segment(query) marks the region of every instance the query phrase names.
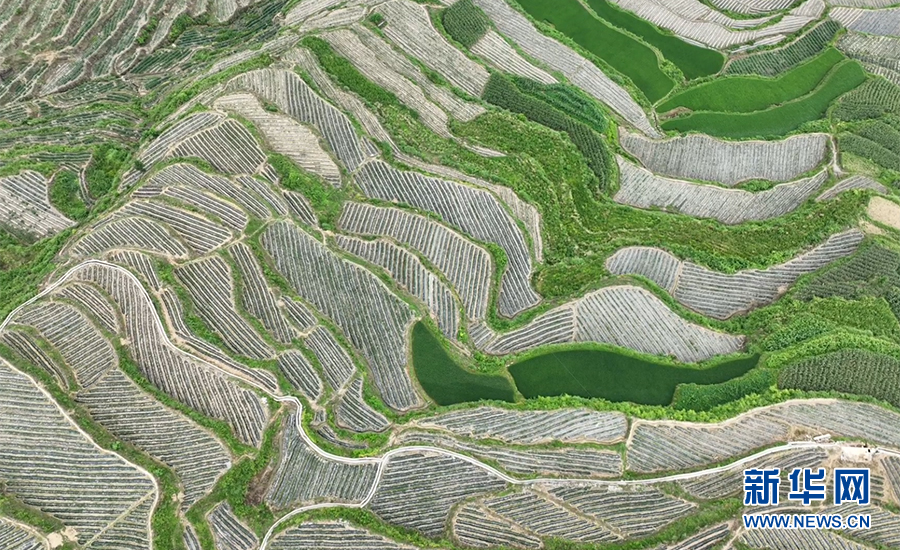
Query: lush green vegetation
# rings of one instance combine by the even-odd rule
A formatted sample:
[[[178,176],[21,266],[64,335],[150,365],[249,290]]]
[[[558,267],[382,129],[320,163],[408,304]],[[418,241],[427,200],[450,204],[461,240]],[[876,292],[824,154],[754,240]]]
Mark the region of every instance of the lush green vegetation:
[[[490,20],[482,10],[474,5],[471,0],[460,0],[442,12],[441,20],[445,30],[454,40],[467,47],[471,47],[490,30],[491,26]]]
[[[282,155],[274,153],[269,156],[269,162],[279,175],[281,185],[288,189],[302,193],[309,200],[323,227],[328,228],[334,228],[341,211],[343,202],[346,198],[346,192],[341,188],[337,188],[325,182],[318,177],[301,169],[293,161]]]
[[[704,112],[695,112],[688,116],[665,121],[662,125],[663,129],[684,132],[700,132],[722,137],[739,138],[781,136],[792,132],[807,122],[819,119],[825,114],[830,104],[838,97],[863,83],[866,79],[866,74],[862,67],[854,61],[846,61],[835,66],[816,90],[798,99],[764,110],[748,113]]]
[[[597,18],[576,0],[558,0],[554,2],[548,2],[544,0],[519,0],[520,5],[536,20],[548,22],[586,50],[632,80],[651,102],[655,102],[666,95],[674,87],[674,82],[660,67],[656,52],[646,45]]]
[[[399,104],[398,100],[394,94],[373,83],[363,75],[346,59],[336,54],[327,42],[317,37],[309,36],[302,40],[302,45],[310,49],[316,56],[323,69],[331,75],[340,84],[352,90],[371,103],[380,104]]]
[[[646,42],[660,51],[663,56],[677,66],[688,80],[717,73],[722,67],[725,61],[725,56],[717,51],[688,43],[667,31],[663,30],[631,13],[617,7],[607,0],[587,0],[587,4],[602,18],[615,26],[628,31],[638,36]]]
[[[848,152],[869,160],[886,169],[900,172],[900,130],[900,119],[889,115],[877,120],[868,120],[849,126],[848,131],[838,135],[839,147],[842,152]]]
[[[861,86],[841,98],[834,110],[834,117],[839,120],[848,121],[862,120],[872,118],[879,118],[889,114],[900,115],[900,87],[880,77],[872,77]]]
[[[596,176],[601,190],[607,190],[611,184],[613,159],[606,144],[600,136],[587,125],[570,117],[566,114],[540,99],[538,94],[530,95],[522,93],[513,82],[499,73],[492,73],[482,97],[488,102],[516,113],[522,114],[531,120],[554,130],[565,132],[584,157],[591,170]]]
[[[867,296],[883,296],[891,289],[900,285],[900,253],[883,246],[871,245],[864,248],[846,260],[815,275],[796,289],[796,297],[807,300],[815,298],[841,297],[847,299],[857,299]]]
[[[681,384],[676,388],[673,405],[679,409],[699,411],[707,411],[717,406],[736,401],[747,395],[764,393],[776,383],[776,377],[773,370],[761,368],[751,370],[745,374],[717,384],[701,384],[693,383]]]
[[[414,372],[420,384],[425,391],[437,404],[442,405],[484,400],[514,401],[514,390],[509,380],[503,376],[480,374],[467,370],[454,359],[443,346],[441,342],[423,322],[417,322],[413,328],[412,335],[412,352]]]
[[[114,185],[118,178],[130,165],[132,153],[128,148],[116,144],[106,143],[95,148],[91,161],[85,172],[85,177],[90,195],[95,199],[101,198],[114,189]]]
[[[158,27],[160,21],[158,17],[151,17],[149,21],[141,28],[135,40],[135,44],[142,46],[146,45],[152,37]]]
[[[49,189],[49,199],[52,205],[69,218],[77,221],[81,220],[87,216],[88,212],[87,208],[81,196],[80,184],[78,175],[68,170],[62,170],[56,174],[51,183]]]
[[[835,65],[846,58],[834,48],[829,48],[817,57],[773,79],[754,76],[734,76],[716,79],[687,89],[664,101],[656,108],[660,112],[666,112],[678,108],[684,108],[693,111],[710,111],[736,113],[744,113],[762,110],[793,100],[810,92],[815,88]]]
[[[784,47],[752,54],[734,59],[725,69],[725,74],[755,74],[771,77],[778,75],[819,54],[841,29],[841,25],[832,19],[827,19],[793,42]]]
[[[895,406],[900,406],[900,359],[860,349],[848,349],[809,358],[787,366],[780,371],[778,381],[779,387],[812,391],[836,391],[841,393],[863,395],[885,401]]]
[[[610,125],[606,114],[597,101],[578,88],[568,84],[561,83],[548,85],[523,77],[511,76],[516,88],[522,93],[538,99],[574,119],[587,125],[600,134],[604,135]]]
[[[569,349],[538,354],[511,365],[509,370],[520,392],[528,399],[543,396],[570,395],[592,398],[600,398],[615,402],[624,401],[652,405],[670,405],[678,384],[718,384],[745,374],[758,363],[759,357],[755,356],[731,360],[703,368],[678,366],[644,358],[631,353],[594,349]]]

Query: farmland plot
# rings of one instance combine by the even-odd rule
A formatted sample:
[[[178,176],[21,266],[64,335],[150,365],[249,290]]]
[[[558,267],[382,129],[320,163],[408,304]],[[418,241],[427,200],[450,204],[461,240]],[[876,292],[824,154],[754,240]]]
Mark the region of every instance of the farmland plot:
[[[846,7],[836,7],[829,12],[829,16],[837,21],[850,30],[872,35],[889,36],[900,36],[900,8],[879,9],[875,10]]]
[[[135,279],[128,277],[125,272],[109,266],[91,265],[79,268],[77,280],[95,283],[111,296],[120,309],[125,323],[125,335],[129,342],[129,348],[138,366],[151,383],[175,399],[211,417],[222,420],[231,425],[239,439],[250,445],[258,444],[268,419],[268,412],[263,401],[250,390],[244,389],[213,367],[177,349],[169,342],[152,303],[144,290]]]
[[[233,278],[229,264],[219,256],[211,256],[178,267],[174,272],[190,294],[199,316],[220,335],[225,343],[234,353],[255,359],[269,359],[275,356],[274,350],[238,312],[235,305]]]
[[[0,405],[7,412],[0,417],[0,438],[5,442],[0,448],[0,477],[4,478],[6,490],[26,503],[54,516],[77,531],[79,543],[85,545],[90,541],[93,548],[119,548],[125,550],[150,550],[150,512],[159,495],[152,476],[113,453],[101,449],[67,417],[55,402],[31,379],[12,368],[8,363],[0,361]],[[117,531],[117,526],[129,526],[128,532]]]
[[[290,321],[299,333],[305,334],[317,324],[318,320],[309,308],[302,303],[287,296],[282,296],[283,310],[287,319]]]
[[[300,221],[308,226],[315,227],[319,225],[318,219],[308,199],[303,194],[285,189],[282,193],[291,214]]]
[[[115,309],[110,303],[108,298],[94,286],[88,284],[75,282],[54,290],[52,295],[82,306],[85,311],[98,323],[100,328],[114,334],[120,331]]]
[[[165,159],[170,154],[170,150],[183,140],[195,134],[219,124],[225,118],[222,114],[211,112],[200,112],[188,116],[175,123],[164,131],[155,139],[149,142],[145,149],[139,153],[139,158],[148,169],[157,163]],[[135,172],[131,172],[124,177],[126,187],[136,182],[142,174]]]
[[[724,523],[708,528],[676,544],[665,546],[665,550],[712,550],[717,547],[731,535],[731,526],[727,523]]]
[[[166,287],[159,294],[163,308],[176,336],[185,341],[194,352],[214,361],[219,365],[224,367],[229,371],[246,380],[250,380],[257,385],[273,393],[278,392],[278,385],[275,375],[268,371],[261,369],[252,369],[228,356],[217,347],[195,336],[187,326],[185,322],[183,308],[174,291]]]
[[[643,537],[658,531],[671,523],[687,516],[696,510],[697,505],[668,495],[656,489],[650,488],[641,488],[627,489],[617,492],[610,492],[608,487],[582,486],[571,484],[562,484],[548,488],[549,493],[562,502],[587,516],[593,517],[614,529],[628,538]]]
[[[646,114],[625,89],[607,76],[591,62],[570,48],[539,32],[526,17],[511,7],[503,0],[473,0],[490,18],[500,33],[515,42],[528,55],[544,64],[552,70],[560,72],[573,84],[608,106],[640,131],[652,137],[660,137],[659,133],[648,119]]]
[[[641,473],[686,470],[739,457],[771,444],[786,441],[790,433],[790,425],[787,421],[768,418],[762,415],[748,414],[723,423],[706,425],[696,423],[635,421],[627,453],[627,470]]]
[[[687,181],[665,178],[632,164],[621,157],[617,157],[620,170],[620,188],[614,197],[615,202],[639,208],[659,208],[676,210],[690,216],[715,219],[730,226],[750,221],[760,221],[778,217],[793,211],[818,191],[828,178],[828,173],[824,170],[813,176],[776,186],[769,190],[755,193],[736,189],[723,189],[717,186],[695,184]]]
[[[506,252],[509,265],[502,277],[497,309],[502,316],[511,317],[537,304],[541,299],[530,286],[532,267],[530,252],[523,234],[495,196],[484,190],[445,180],[426,177],[414,172],[401,172],[382,162],[373,162],[364,166],[357,175],[356,182],[369,197],[409,204],[415,207],[438,214],[450,224],[479,240],[496,244]]]
[[[278,359],[279,368],[293,387],[301,392],[311,403],[315,403],[321,398],[324,388],[321,380],[315,368],[301,352],[296,350],[288,350],[281,354]]]
[[[380,484],[368,508],[386,521],[405,528],[419,531],[429,537],[438,537],[443,534],[452,510],[458,503],[476,496],[497,491],[506,487],[506,483],[478,466],[454,457],[421,452],[411,452],[407,454],[391,456],[384,468]]]
[[[264,110],[255,96],[247,93],[236,93],[217,98],[213,104],[215,108],[240,115],[254,124],[272,150],[288,157],[303,169],[319,176],[336,187],[341,184],[341,176],[339,168],[319,144],[317,136],[310,130],[289,116]]]
[[[437,85],[414,63],[400,52],[391,47],[383,38],[361,25],[353,25],[353,31],[362,42],[370,49],[392,70],[401,74],[419,86],[431,100],[455,118],[462,121],[469,121],[484,113],[486,109],[475,103],[466,101],[461,99],[451,91]]]
[[[444,77],[455,86],[476,97],[480,96],[489,77],[487,71],[481,66],[471,60],[446,41],[432,25],[426,8],[408,0],[395,0],[380,5],[375,9],[388,21],[383,31],[387,37],[409,56],[417,59]]]
[[[458,233],[430,219],[395,208],[380,207],[359,203],[347,202],[337,225],[343,230],[369,236],[386,236],[410,247],[423,256],[441,272],[453,286],[458,294],[469,319],[483,319],[486,314],[493,267],[491,257],[487,251],[464,238]]]
[[[216,506],[208,515],[209,525],[216,541],[216,549],[221,550],[254,550],[260,544],[254,533],[235,516],[230,506],[226,501]]]
[[[355,464],[346,464],[330,460],[319,455],[312,449],[306,439],[299,434],[296,415],[291,415],[285,425],[282,447],[278,466],[266,499],[270,504],[279,509],[311,502],[344,502],[357,503],[363,500],[375,482],[378,468],[375,463]]]
[[[189,253],[187,247],[181,242],[179,238],[171,234],[162,224],[147,218],[135,216],[110,220],[88,232],[76,242],[71,250],[75,256],[91,256],[107,250],[120,248],[135,249],[143,252],[178,258],[186,258]]]
[[[826,19],[794,41],[780,48],[765,51],[734,59],[725,67],[724,74],[756,74],[773,78],[823,51],[841,28],[840,24],[830,19]]]
[[[335,419],[338,426],[358,433],[373,432],[380,432],[386,429],[390,424],[386,418],[366,403],[363,397],[363,382],[362,378],[357,378],[343,391],[334,404]]]
[[[317,30],[346,26],[364,19],[368,11],[368,7],[362,5],[358,6],[339,8],[321,13],[309,18],[299,28],[300,32],[306,33]]]
[[[272,215],[272,211],[278,210],[275,205],[257,196],[250,190],[230,179],[217,175],[207,174],[192,164],[178,163],[164,168],[155,174],[147,185],[170,186],[186,186],[213,193],[229,200],[240,207],[249,214],[260,219],[269,219]]]
[[[92,417],[118,438],[131,443],[147,452],[151,456],[172,467],[184,487],[183,507],[186,509],[209,492],[217,480],[231,465],[229,453],[221,442],[192,422],[165,407],[143,391],[119,369],[113,369],[94,384],[78,393],[77,399],[86,406]]]
[[[513,522],[491,513],[483,505],[476,503],[467,503],[458,508],[452,520],[451,528],[453,535],[459,542],[468,547],[479,548],[508,547],[531,549],[538,549],[544,547],[540,538],[524,531]]]
[[[855,252],[864,237],[863,233],[857,230],[851,230],[830,237],[825,243],[785,263],[762,270],[746,270],[731,274],[719,273],[693,263],[680,261],[670,254],[659,249],[640,247],[631,247],[619,250],[607,260],[606,267],[612,273],[618,275],[640,275],[649,279],[672,294],[678,302],[695,311],[717,319],[724,319],[773,302],[801,277]]]
[[[502,37],[491,29],[482,37],[470,48],[472,52],[486,61],[493,66],[504,72],[531,79],[548,85],[557,83],[555,78],[542,69],[537,67],[523,57]]]
[[[106,257],[111,261],[129,268],[134,272],[144,278],[144,280],[152,290],[159,290],[162,284],[150,258],[141,252],[127,251],[114,251]]]
[[[712,0],[712,4],[717,8],[747,15],[758,15],[786,9],[794,3],[792,0]]]
[[[506,447],[469,443],[445,436],[424,432],[408,432],[400,435],[395,441],[404,445],[426,445],[446,448],[495,462],[503,469],[514,474],[565,477],[610,477],[622,475],[622,458],[617,452],[590,448],[566,448],[554,449]]]
[[[459,328],[459,314],[457,304],[452,293],[442,281],[427,269],[415,255],[386,240],[369,241],[345,236],[336,235],[337,244],[346,251],[383,268],[401,285],[411,294],[421,300],[434,315],[443,334],[450,339],[456,339]]]
[[[24,233],[38,239],[51,236],[75,225],[75,222],[67,218],[49,203],[48,190],[49,183],[42,174],[29,170],[25,170],[16,175],[0,178],[0,224],[18,233]]]
[[[55,378],[60,387],[68,387],[67,371],[49,354],[38,344],[39,338],[34,337],[26,330],[17,329],[12,326],[7,326],[0,334],[0,341],[18,354],[31,364],[42,369]]]
[[[31,528],[27,528],[2,517],[0,517],[0,547],[10,550],[47,550],[49,546],[44,538],[32,532]]]
[[[34,327],[60,354],[68,366],[73,370],[80,385],[84,387],[91,386],[108,371],[118,367],[119,362],[115,351],[112,346],[89,319],[75,307],[59,302],[48,302],[44,301],[29,307],[14,318],[14,323]]]
[[[716,49],[723,49],[742,44],[757,41],[766,37],[793,34],[820,17],[826,8],[822,0],[806,0],[776,22],[765,25],[771,18],[765,18],[750,20],[730,18],[705,6],[701,2],[688,0],[676,3],[664,3],[660,1],[643,2],[639,0],[613,0],[621,7],[663,28],[669,29],[677,35],[689,41],[701,43]]]
[[[670,177],[718,182],[730,187],[751,179],[762,179],[779,182],[792,180],[813,169],[823,162],[830,137],[826,134],[804,134],[777,141],[725,141],[701,134],[693,134],[660,141],[654,141],[620,128],[619,135],[621,146],[638,159],[643,166],[652,172]]]
[[[194,529],[189,525],[184,526],[183,539],[185,546],[186,550],[202,550],[202,548],[196,534],[195,535]]]
[[[219,248],[232,238],[232,233],[223,226],[207,218],[180,208],[174,207],[158,200],[148,200],[132,201],[113,214],[113,218],[131,218],[136,216],[145,217],[165,224],[171,229],[198,254],[207,254]]]
[[[415,550],[414,546],[402,545],[394,541],[343,521],[312,521],[286,530],[272,538],[270,549],[275,550],[306,550],[311,549],[326,550],[372,549],[377,550]]]
[[[592,292],[579,299],[544,313],[523,327],[501,334],[483,345],[483,351],[495,355],[502,355],[516,353],[544,345],[578,342],[592,342],[612,344],[652,355],[673,355],[681,362],[695,362],[738,351],[743,347],[744,338],[721,333],[690,323],[673,312],[660,300],[647,290],[633,286],[611,286]]]
[[[871,515],[871,528],[855,532],[848,529],[844,531],[845,535],[854,539],[871,543],[887,548],[895,548],[900,546],[900,516],[880,507],[869,505],[857,511],[845,508],[839,509],[846,522],[847,516],[851,514],[862,513]],[[875,480],[873,479],[872,491],[875,492]]]
[[[181,141],[171,152],[169,156],[178,157],[197,157],[207,161],[215,167],[217,171],[230,174],[253,174],[263,170],[267,159],[251,133],[240,123],[232,119],[226,119],[214,127],[200,131]],[[265,171],[261,173],[271,176]]]
[[[229,81],[227,88],[232,91],[248,91],[260,98],[273,103],[283,112],[289,115],[301,123],[314,126],[319,130],[335,155],[349,171],[355,171],[368,156],[361,140],[347,116],[316,94],[303,80],[300,76],[291,71],[271,69],[261,69],[242,74]]]
[[[878,193],[887,194],[889,191],[885,186],[869,177],[861,175],[854,175],[842,180],[824,192],[816,198],[816,202],[831,200],[846,191],[857,189],[874,191]]]
[[[211,215],[220,220],[223,225],[234,232],[242,232],[246,226],[248,218],[246,214],[239,208],[210,194],[199,191],[194,188],[185,186],[167,187],[162,193],[162,196],[173,199],[185,205],[189,208],[200,211],[207,215]]]
[[[752,549],[778,550],[811,549],[850,550],[865,550],[870,548],[848,540],[835,533],[828,531],[794,529],[786,530],[750,529],[743,531],[737,541]]]
[[[575,513],[555,500],[534,491],[526,490],[517,493],[485,500],[484,503],[488,510],[515,524],[531,533],[544,537],[550,537],[569,540],[581,543],[592,543],[597,544],[610,543],[621,539],[608,528],[582,515]]]
[[[274,260],[275,266],[302,297],[328,316],[343,330],[353,344],[369,362],[374,382],[386,404],[397,410],[406,410],[419,406],[421,401],[411,383],[407,369],[406,334],[415,317],[410,308],[390,291],[374,274],[357,265],[342,259],[311,236],[288,222],[279,222],[270,226],[261,236],[261,243]]]
[[[276,296],[268,285],[262,270],[252,250],[245,243],[239,242],[234,244],[228,249],[240,273],[242,283],[241,290],[241,302],[245,309],[258,319],[275,339],[284,344],[290,344],[293,338],[292,330],[286,319],[282,316],[277,306]]]
[[[677,482],[683,489],[696,498],[707,500],[714,500],[736,495],[741,492],[743,480],[743,470],[749,468],[780,468],[782,472],[791,471],[795,468],[817,468],[823,466],[828,456],[827,452],[818,448],[793,448],[758,459],[723,472],[718,472]],[[788,491],[788,486],[779,488],[785,498]]]
[[[894,83],[900,85],[900,38],[892,36],[876,36],[855,32],[851,32],[842,36],[837,45],[846,55],[863,63],[867,70],[876,74],[880,74]]]
[[[607,445],[621,441],[626,437],[627,421],[623,414],[616,412],[602,412],[585,409],[565,409],[553,411],[519,411],[489,407],[479,407],[448,412],[412,422],[414,426],[448,431],[457,436],[478,439],[494,439],[507,443],[519,445],[536,445],[557,441],[563,443],[592,443]]]
[[[797,426],[801,426],[818,434],[829,433],[836,437],[859,439],[894,447],[900,446],[900,414],[872,404],[831,400],[814,402],[792,401],[763,410],[759,415],[765,418],[788,423]]]
[[[421,88],[396,71],[382,60],[360,40],[358,36],[349,30],[340,29],[328,33],[323,36],[337,53],[348,60],[365,76],[376,84],[397,96],[400,101],[418,114],[422,123],[437,134],[449,140],[453,136],[448,128],[448,118],[446,113],[437,105],[430,101]]]
[[[356,368],[352,359],[349,354],[333,335],[330,330],[322,326],[316,326],[306,338],[305,343],[316,357],[322,367],[327,382],[335,390],[342,388],[356,372]]]

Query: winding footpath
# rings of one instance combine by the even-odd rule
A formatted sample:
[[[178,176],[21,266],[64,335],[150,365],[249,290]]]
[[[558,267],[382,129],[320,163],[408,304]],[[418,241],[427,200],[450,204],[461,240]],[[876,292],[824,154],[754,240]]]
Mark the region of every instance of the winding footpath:
[[[318,447],[305,430],[302,424],[303,405],[297,397],[274,394],[252,379],[245,378],[232,371],[221,366],[213,359],[197,358],[225,374],[252,386],[279,402],[296,407],[297,430],[305,444],[323,459],[349,465],[377,464],[378,468],[376,476],[369,491],[363,499],[355,503],[319,503],[297,508],[278,519],[269,529],[258,550],[266,550],[279,527],[292,518],[310,511],[331,508],[364,508],[372,501],[379,487],[386,468],[392,457],[408,453],[432,453],[447,456],[466,462],[479,468],[511,485],[524,486],[552,483],[575,483],[602,486],[639,486],[686,480],[736,469],[745,464],[773,454],[807,448],[835,449],[845,446],[839,442],[792,442],[769,448],[721,466],[686,473],[634,480],[601,480],[589,478],[551,478],[517,479],[472,457],[439,447],[427,446],[405,446],[390,450],[378,457],[351,458],[332,454]],[[15,316],[23,309],[54,291],[85,267],[99,265],[121,272],[139,287],[144,298],[153,303],[152,298],[138,278],[130,271],[118,265],[102,260],[91,259],[78,264],[39,293],[13,310],[0,325],[0,333],[4,330]],[[154,322],[166,337],[170,344],[175,346],[158,315],[153,315]],[[874,449],[874,453],[900,457],[900,452],[879,447]]]

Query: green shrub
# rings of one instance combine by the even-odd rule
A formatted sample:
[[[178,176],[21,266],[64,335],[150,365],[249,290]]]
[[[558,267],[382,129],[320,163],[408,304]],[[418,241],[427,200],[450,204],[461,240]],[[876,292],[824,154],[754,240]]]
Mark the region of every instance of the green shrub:
[[[878,120],[864,121],[852,130],[853,133],[876,143],[897,155],[900,155],[900,132],[893,126]]]
[[[657,112],[667,112],[676,108],[686,108],[692,111],[708,111],[738,113],[746,113],[761,110],[796,99],[811,92],[822,80],[834,66],[846,58],[834,48],[830,48],[815,58],[774,79],[761,78],[756,76],[733,76],[712,80],[687,89],[673,96],[657,107]]]
[[[777,351],[822,335],[836,328],[837,324],[810,313],[804,313],[793,318],[787,325],[773,333],[762,341],[762,348],[766,351]]]
[[[511,76],[515,86],[523,93],[541,100],[572,118],[587,125],[602,135],[607,131],[609,124],[608,116],[596,101],[580,89],[571,85],[562,83],[547,85],[527,78]]]
[[[858,63],[853,61],[845,61],[834,68],[816,90],[806,96],[766,110],[746,113],[697,112],[685,117],[669,120],[662,123],[662,129],[683,132],[699,132],[721,137],[738,138],[783,136],[799,128],[802,124],[821,118],[835,99],[866,81],[866,73]]]
[[[641,90],[652,103],[665,96],[674,86],[674,81],[660,69],[659,60],[655,51],[646,45],[592,15],[578,0],[558,0],[551,2],[544,0],[519,0],[519,4],[536,20],[550,23],[555,29],[571,38],[577,44],[632,80],[636,87]]]
[[[95,148],[92,159],[85,172],[85,177],[90,195],[95,199],[101,198],[113,190],[118,178],[130,164],[131,152],[124,147],[109,143],[105,143]]]
[[[895,406],[900,406],[900,360],[884,355],[861,349],[849,349],[805,359],[782,368],[778,378],[779,387],[786,389],[798,389],[808,391],[830,391],[867,396],[886,401]]]
[[[81,196],[80,183],[78,175],[68,170],[61,170],[53,179],[50,185],[49,192],[49,197],[50,201],[58,210],[71,219],[78,221],[83,219],[87,215],[88,211]]]
[[[335,78],[337,82],[354,92],[369,102],[380,104],[399,104],[398,100],[394,94],[374,84],[363,75],[346,59],[336,54],[327,42],[317,37],[310,36],[303,39],[302,44],[313,52],[325,71]]]
[[[860,157],[867,159],[884,168],[892,170],[900,170],[900,155],[886,148],[881,144],[865,137],[850,133],[843,133],[838,136],[838,143],[841,151],[854,154]]]
[[[472,46],[487,33],[491,26],[490,21],[481,9],[474,5],[471,0],[459,0],[454,4],[443,11],[441,19],[445,30],[455,40],[468,48]]]
[[[618,28],[624,29],[638,36],[652,46],[657,48],[663,56],[679,68],[687,79],[692,79],[717,73],[722,67],[725,61],[725,56],[718,51],[689,43],[682,40],[667,30],[663,30],[627,11],[620,9],[607,0],[587,0],[588,5],[602,18]]]
[[[834,110],[834,115],[838,120],[851,121],[882,117],[888,114],[900,115],[900,87],[880,77],[871,77],[861,86],[841,98]]]
[[[345,190],[333,186],[323,181],[316,176],[299,168],[293,161],[280,154],[271,154],[268,159],[271,166],[275,169],[279,176],[280,183],[283,187],[301,193],[309,200],[323,227],[335,228],[346,196]]]
[[[752,54],[742,58],[734,59],[725,69],[725,74],[755,74],[771,77],[776,76],[805,61],[819,54],[831,41],[841,28],[840,24],[831,19],[827,19],[821,23],[795,41],[781,48]]]
[[[799,299],[838,297],[849,299],[855,299],[867,296],[881,296],[894,286],[900,286],[900,253],[881,246],[873,245],[864,248],[846,260],[805,281],[796,291],[795,296]]]
[[[566,133],[582,154],[591,170],[597,177],[601,190],[607,189],[611,180],[612,158],[607,146],[601,137],[585,124],[570,117],[537,97],[521,93],[514,83],[499,73],[493,73],[490,78],[482,96],[485,101],[519,114],[523,114],[527,118],[554,130]]]
[[[776,383],[776,376],[773,370],[761,368],[755,368],[742,376],[717,384],[702,385],[694,384],[681,384],[676,388],[673,405],[676,409],[700,411],[707,411],[717,406],[734,401],[751,394],[760,394],[765,392]]]

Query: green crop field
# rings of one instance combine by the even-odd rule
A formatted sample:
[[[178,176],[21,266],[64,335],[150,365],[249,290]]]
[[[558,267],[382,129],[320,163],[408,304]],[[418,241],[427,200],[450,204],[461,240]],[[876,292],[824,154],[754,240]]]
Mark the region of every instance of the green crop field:
[[[866,81],[866,73],[856,61],[846,61],[837,65],[825,78],[822,84],[812,92],[803,97],[769,109],[748,113],[696,112],[688,116],[665,121],[662,125],[663,129],[684,132],[700,132],[715,136],[733,138],[770,137],[785,135],[795,130],[805,123],[821,118],[835,99]]]
[[[445,30],[457,41],[467,47],[474,45],[490,28],[490,21],[484,13],[469,0],[460,0],[442,12],[442,22]]]
[[[678,108],[685,108],[694,111],[711,111],[735,113],[744,113],[763,110],[772,106],[785,103],[810,93],[835,66],[846,58],[834,48],[829,48],[817,57],[791,70],[779,77],[771,79],[752,76],[737,76],[721,78],[690,88],[671,97],[657,107],[657,111],[662,113]]]
[[[827,19],[793,42],[784,47],[773,50],[760,52],[737,58],[730,62],[725,69],[725,74],[754,74],[765,76],[774,77],[819,54],[830,43],[841,28],[840,24],[831,19]]]
[[[832,391],[869,396],[886,401],[895,406],[900,406],[900,360],[892,357],[864,350],[851,350],[840,351],[806,359],[783,368],[779,374],[778,383],[781,388],[814,391]]]
[[[588,12],[577,0],[560,0],[553,2],[547,2],[543,0],[519,0],[520,5],[536,20],[547,22],[618,71],[630,78],[651,102],[655,102],[666,95],[674,86],[674,81],[663,72],[659,65],[657,54],[650,48],[624,33],[601,21]]]
[[[661,52],[663,56],[677,66],[688,80],[717,73],[722,67],[725,61],[725,56],[717,51],[688,43],[627,11],[620,9],[607,0],[587,0],[587,4],[602,18],[615,26],[633,33]]]
[[[412,361],[415,375],[425,392],[439,405],[445,405],[482,400],[514,401],[514,391],[509,380],[502,376],[481,374],[469,371],[455,361],[442,346],[440,341],[423,322],[417,322],[413,328],[412,335]]]
[[[568,395],[590,398],[600,398],[615,402],[625,401],[651,405],[670,405],[678,384],[717,384],[743,375],[755,367],[759,358],[755,356],[731,360],[706,368],[680,367],[653,361],[617,352],[591,349],[587,350],[567,350],[550,352],[526,359],[510,366],[509,370],[520,392],[527,398]]]

